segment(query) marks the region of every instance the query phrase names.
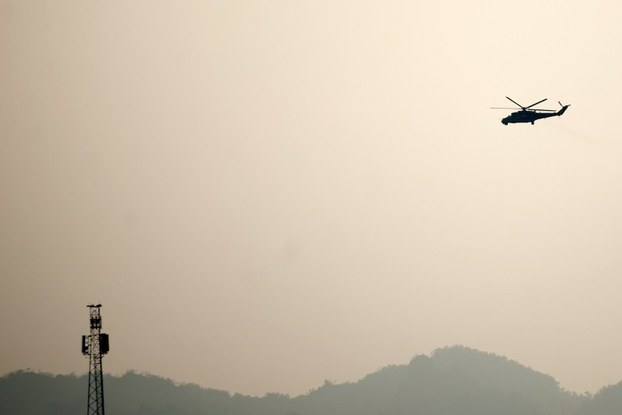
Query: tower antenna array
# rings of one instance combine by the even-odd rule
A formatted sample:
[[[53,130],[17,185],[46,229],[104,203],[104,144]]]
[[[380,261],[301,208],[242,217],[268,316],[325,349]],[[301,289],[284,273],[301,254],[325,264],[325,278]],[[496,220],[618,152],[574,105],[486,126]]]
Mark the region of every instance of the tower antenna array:
[[[87,415],[105,415],[102,360],[103,356],[109,352],[109,339],[108,334],[102,333],[101,304],[88,304],[90,319],[90,335],[82,335],[82,354],[89,357],[88,392],[87,411]]]

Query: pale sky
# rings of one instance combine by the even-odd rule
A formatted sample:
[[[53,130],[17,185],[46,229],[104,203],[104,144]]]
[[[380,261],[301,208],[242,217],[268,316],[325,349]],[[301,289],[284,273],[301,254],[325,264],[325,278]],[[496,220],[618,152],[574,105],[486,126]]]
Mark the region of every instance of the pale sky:
[[[234,392],[261,395],[270,391],[299,394],[324,383],[355,380],[387,364],[407,363],[413,356],[458,343],[506,356],[555,377],[567,390],[589,392],[622,380],[621,288],[622,249],[622,54],[622,5],[616,1],[264,1],[0,0],[0,374],[27,368],[56,373],[85,373],[88,362],[80,355],[80,335],[88,333],[88,303],[102,302],[104,329],[111,337],[111,351],[103,363],[107,373],[120,374],[131,369]],[[490,111],[489,106],[510,106],[506,94],[525,106],[547,97],[541,107],[558,109],[557,100],[572,104],[565,115],[529,124],[503,126],[499,121],[511,111]]]

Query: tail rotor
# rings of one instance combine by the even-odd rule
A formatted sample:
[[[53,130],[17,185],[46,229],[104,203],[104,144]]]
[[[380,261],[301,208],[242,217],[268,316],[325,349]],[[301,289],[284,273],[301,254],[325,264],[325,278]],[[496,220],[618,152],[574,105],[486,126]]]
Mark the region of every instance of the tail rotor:
[[[561,108],[557,113],[558,116],[561,116],[567,109],[570,105],[571,104],[564,105],[560,102],[562,101],[558,101],[559,105],[560,103]]]

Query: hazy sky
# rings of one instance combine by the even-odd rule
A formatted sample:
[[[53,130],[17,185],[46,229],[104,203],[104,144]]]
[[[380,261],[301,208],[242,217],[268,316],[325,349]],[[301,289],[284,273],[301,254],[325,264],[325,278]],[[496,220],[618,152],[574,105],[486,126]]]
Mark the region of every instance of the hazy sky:
[[[88,333],[88,303],[101,301],[105,331],[111,335],[111,349],[103,369],[116,375],[131,369],[252,395],[273,391],[300,394],[328,380],[343,382],[446,345],[460,344],[504,355],[557,378],[568,389],[582,393],[622,380],[621,334],[622,210],[622,7],[618,1],[310,1],[0,0],[0,374],[26,368],[59,373],[85,373],[88,364],[80,353],[80,335]],[[531,124],[503,126],[499,120],[509,112],[489,110],[489,106],[508,106],[506,94],[525,105],[549,97],[542,107],[558,109],[557,99],[572,105],[565,115]]]

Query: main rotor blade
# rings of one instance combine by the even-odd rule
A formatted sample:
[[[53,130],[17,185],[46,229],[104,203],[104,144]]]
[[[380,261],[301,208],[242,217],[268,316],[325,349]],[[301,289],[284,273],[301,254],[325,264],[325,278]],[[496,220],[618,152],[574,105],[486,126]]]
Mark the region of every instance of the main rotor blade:
[[[514,111],[518,109],[511,107],[488,107],[491,109],[499,109],[510,110],[514,110]]]
[[[538,104],[539,104],[547,100],[547,98],[543,99],[542,100],[530,105],[530,106],[525,107],[525,108],[529,109],[527,108],[531,108]]]
[[[506,96],[506,98],[518,106],[523,109],[525,109],[525,107],[523,107],[523,106],[519,104],[515,101],[509,97]]]

